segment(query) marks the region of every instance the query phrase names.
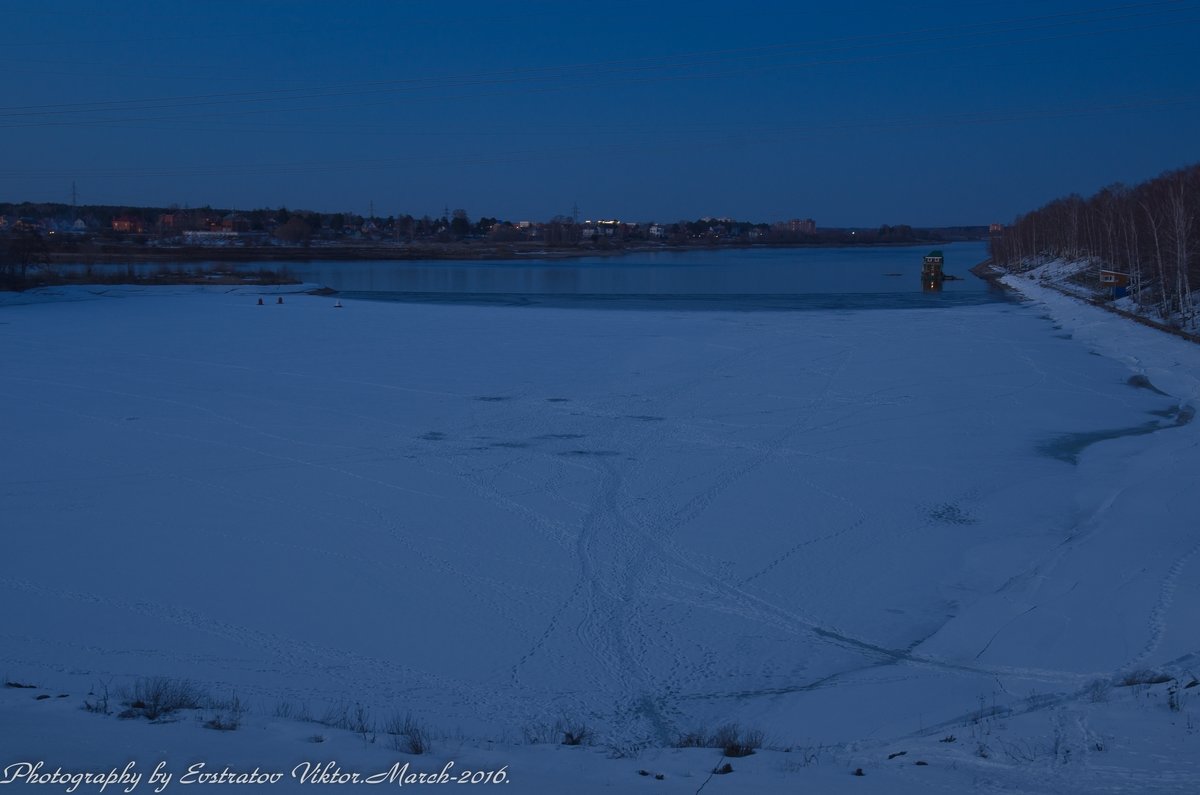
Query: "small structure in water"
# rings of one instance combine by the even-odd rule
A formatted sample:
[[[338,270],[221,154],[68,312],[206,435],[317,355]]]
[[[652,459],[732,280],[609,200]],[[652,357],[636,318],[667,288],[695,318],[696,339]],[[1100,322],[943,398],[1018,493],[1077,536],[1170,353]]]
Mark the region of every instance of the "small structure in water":
[[[934,250],[924,257],[922,271],[922,285],[925,290],[940,290],[945,277],[943,272],[944,258],[942,250]]]

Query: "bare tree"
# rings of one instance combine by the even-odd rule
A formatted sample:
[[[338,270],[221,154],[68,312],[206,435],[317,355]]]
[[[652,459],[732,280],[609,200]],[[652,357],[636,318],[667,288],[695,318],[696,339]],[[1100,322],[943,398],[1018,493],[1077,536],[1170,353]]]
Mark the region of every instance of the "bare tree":
[[[1117,184],[1105,188],[1087,200],[1075,195],[1053,200],[1041,208],[1018,217],[991,246],[993,259],[1011,269],[1027,269],[1049,258],[1093,261],[1101,266],[1129,273],[1131,291],[1140,306],[1151,307],[1164,319],[1194,328],[1199,316],[1190,284],[1200,279],[1200,259],[1195,255],[1200,245],[1200,164],[1158,176],[1132,188]]]

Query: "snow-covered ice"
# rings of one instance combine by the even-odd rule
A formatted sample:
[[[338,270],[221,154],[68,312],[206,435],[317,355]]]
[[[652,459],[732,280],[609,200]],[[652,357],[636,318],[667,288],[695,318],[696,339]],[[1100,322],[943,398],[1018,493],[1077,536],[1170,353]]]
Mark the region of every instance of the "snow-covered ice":
[[[78,769],[194,763],[287,769],[314,756],[313,734],[328,736],[318,755],[371,771],[403,759],[426,771],[446,762],[508,768],[511,792],[696,791],[721,752],[670,747],[681,733],[733,722],[765,732],[767,748],[707,784],[705,792],[841,791],[1196,792],[1200,783],[1195,687],[1200,619],[1199,424],[1180,422],[1200,395],[1200,352],[1193,346],[1022,282],[1041,302],[937,309],[787,312],[637,311],[348,302],[294,293],[260,308],[251,292],[173,288],[58,291],[57,300],[0,307],[0,487],[4,553],[0,560],[0,675],[44,688],[0,690],[0,766],[31,758]],[[190,720],[157,726],[81,712],[82,694],[152,676],[188,678],[219,697],[235,693],[252,707],[244,729],[220,734]],[[283,704],[319,715],[359,703],[377,720],[411,712],[437,737],[433,756],[409,757],[349,732],[273,717]],[[553,741],[560,719],[587,725],[592,745],[527,744],[527,735]],[[1119,686],[1135,670],[1178,678],[1179,711],[1167,706],[1167,684]]]

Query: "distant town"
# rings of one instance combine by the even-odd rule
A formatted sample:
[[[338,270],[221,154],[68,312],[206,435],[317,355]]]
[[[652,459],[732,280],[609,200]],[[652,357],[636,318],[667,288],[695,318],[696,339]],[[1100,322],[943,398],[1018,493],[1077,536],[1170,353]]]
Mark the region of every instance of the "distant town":
[[[893,245],[987,238],[987,227],[914,228],[903,224],[864,228],[820,228],[812,218],[797,218],[767,223],[714,217],[670,223],[613,219],[593,220],[561,215],[545,220],[511,220],[485,216],[473,218],[464,210],[447,208],[440,216],[380,216],[279,209],[168,208],[26,203],[0,203],[0,239],[9,260],[16,256],[55,262],[96,262],[133,260],[210,259],[245,260],[348,258],[377,259],[441,258],[452,259],[499,258],[527,256],[579,256],[648,248],[734,245]]]

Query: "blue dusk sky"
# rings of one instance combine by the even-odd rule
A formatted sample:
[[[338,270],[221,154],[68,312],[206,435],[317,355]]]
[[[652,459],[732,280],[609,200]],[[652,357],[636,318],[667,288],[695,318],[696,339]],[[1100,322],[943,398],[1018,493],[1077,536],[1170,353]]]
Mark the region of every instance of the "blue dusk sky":
[[[814,3],[603,2],[431,3],[399,2],[83,2],[42,0],[5,6],[0,52],[4,73],[0,117],[0,201],[70,201],[74,181],[80,203],[310,209],[328,212],[440,215],[445,207],[517,221],[579,212],[580,217],[670,221],[709,215],[763,221],[812,216],[821,226],[944,225],[1004,222],[1057,196],[1141,180],[1200,159],[1200,2],[978,2],[974,0]]]

